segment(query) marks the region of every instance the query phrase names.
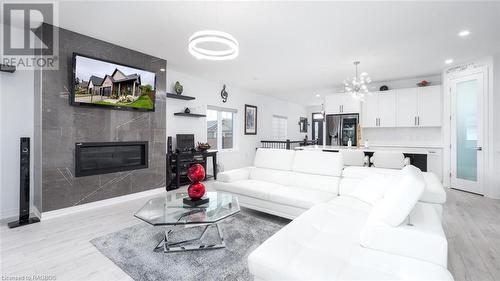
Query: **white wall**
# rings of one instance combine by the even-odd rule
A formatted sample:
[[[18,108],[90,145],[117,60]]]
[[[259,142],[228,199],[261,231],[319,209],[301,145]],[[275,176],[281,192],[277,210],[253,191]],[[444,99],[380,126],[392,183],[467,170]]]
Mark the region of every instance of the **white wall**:
[[[34,76],[33,71],[23,70],[19,70],[13,73],[0,72],[0,125],[1,123],[0,151],[0,219],[17,216],[19,211],[19,167],[20,163],[19,150],[19,137],[31,137],[31,147],[33,150],[33,137],[34,121],[33,117],[34,99]],[[30,175],[31,197],[33,196],[33,152],[31,155]]]
[[[218,161],[224,171],[249,165],[253,162],[256,147],[260,146],[260,140],[272,140],[272,115],[279,115],[288,117],[288,139],[293,140],[302,140],[305,134],[299,133],[299,117],[306,117],[306,108],[303,106],[267,96],[256,94],[250,91],[226,85],[226,90],[229,94],[227,102],[223,104],[220,94],[223,83],[212,82],[174,70],[167,69],[167,92],[173,92],[173,86],[177,80],[185,87],[183,94],[196,97],[196,100],[188,101],[173,99],[167,99],[167,136],[172,136],[175,148],[175,134],[191,133],[195,134],[195,142],[206,142],[206,119],[174,116],[174,112],[182,112],[187,107],[191,108],[191,113],[205,114],[207,105],[237,109],[235,124],[236,136],[235,134],[236,146],[235,150],[219,152]],[[258,107],[258,131],[257,135],[244,135],[244,104],[254,105]]]
[[[500,198],[500,175],[500,154],[500,110],[498,110],[500,107],[500,52],[495,54],[493,58],[493,103],[492,117],[493,138],[494,154],[491,158],[493,163],[490,172],[490,177],[491,181],[490,188],[490,197],[496,198]]]

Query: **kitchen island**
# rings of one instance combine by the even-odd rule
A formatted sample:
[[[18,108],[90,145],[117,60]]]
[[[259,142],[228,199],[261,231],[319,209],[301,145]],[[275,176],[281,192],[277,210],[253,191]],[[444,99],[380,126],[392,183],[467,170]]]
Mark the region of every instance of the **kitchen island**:
[[[311,150],[329,152],[338,152],[342,150],[356,150],[363,151],[365,155],[371,157],[375,151],[398,151],[403,153],[405,157],[410,158],[410,163],[425,172],[434,172],[442,182],[442,155],[443,145],[437,145],[379,145],[375,144],[368,147],[359,147],[355,146],[351,147],[343,146],[318,145],[298,147],[295,150]]]

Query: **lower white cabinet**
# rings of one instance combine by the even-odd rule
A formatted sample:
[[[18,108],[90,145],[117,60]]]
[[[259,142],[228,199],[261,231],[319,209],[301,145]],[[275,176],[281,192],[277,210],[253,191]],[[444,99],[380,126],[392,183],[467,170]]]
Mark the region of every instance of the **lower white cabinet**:
[[[427,153],[427,171],[435,173],[441,182],[443,179],[443,168],[442,153],[442,149],[429,149]]]

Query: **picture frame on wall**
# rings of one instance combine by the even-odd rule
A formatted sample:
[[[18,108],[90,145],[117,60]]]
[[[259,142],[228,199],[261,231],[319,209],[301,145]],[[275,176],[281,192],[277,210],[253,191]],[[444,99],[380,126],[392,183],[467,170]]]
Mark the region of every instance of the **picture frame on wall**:
[[[244,120],[245,124],[244,129],[244,134],[247,135],[256,135],[257,133],[257,106],[249,105],[245,104],[245,116]]]

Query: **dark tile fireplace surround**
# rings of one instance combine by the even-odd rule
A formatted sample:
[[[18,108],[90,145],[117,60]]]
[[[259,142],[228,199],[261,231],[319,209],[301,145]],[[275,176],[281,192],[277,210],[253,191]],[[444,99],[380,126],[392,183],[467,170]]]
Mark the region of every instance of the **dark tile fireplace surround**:
[[[166,172],[165,163],[166,143],[166,73],[159,70],[168,68],[165,60],[67,30],[58,28],[59,37],[59,69],[35,73],[35,109],[35,127],[34,148],[42,153],[35,155],[35,194],[41,194],[34,201],[40,202],[42,212],[65,208],[148,190],[165,186]],[[154,112],[143,112],[116,110],[101,108],[71,106],[68,99],[72,76],[72,58],[73,52],[79,53],[114,62],[120,62],[156,73],[156,99]]]

